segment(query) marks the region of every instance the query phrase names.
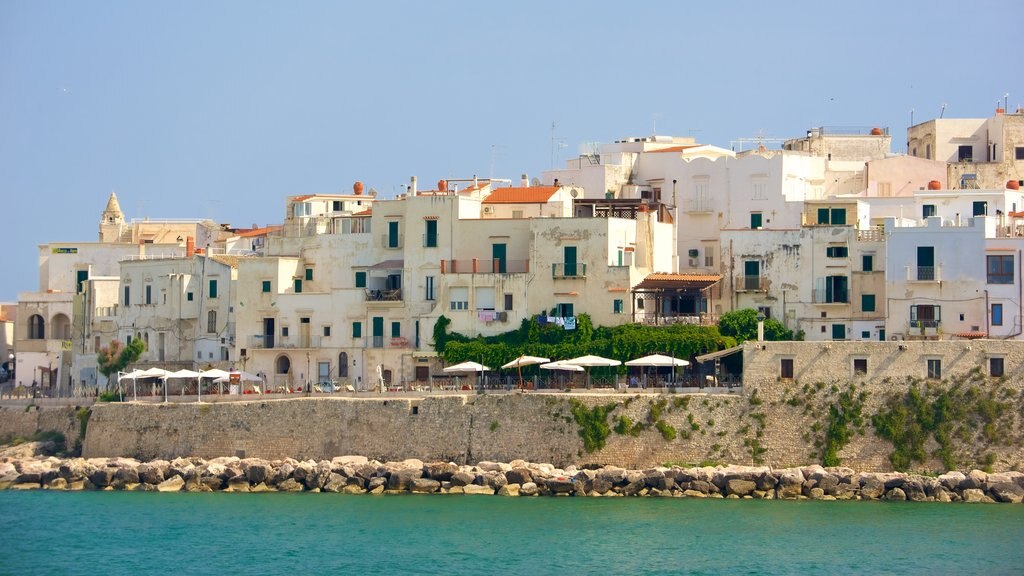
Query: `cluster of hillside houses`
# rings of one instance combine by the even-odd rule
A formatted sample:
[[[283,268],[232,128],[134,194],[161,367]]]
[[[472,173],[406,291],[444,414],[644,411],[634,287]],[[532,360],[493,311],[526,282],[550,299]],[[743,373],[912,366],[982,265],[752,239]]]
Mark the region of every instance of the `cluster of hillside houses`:
[[[997,113],[985,119],[935,119],[908,128],[906,154],[894,154],[887,128],[819,127],[774,149],[729,150],[679,137],[635,137],[604,145],[532,180],[458,179],[425,186],[412,177],[403,194],[384,201],[357,181],[350,192],[288,196],[282,225],[239,229],[206,220],[127,220],[112,193],[101,216],[98,241],[53,242],[39,246],[39,287],[4,309],[14,347],[4,358],[24,385],[37,380],[45,386],[104,385],[96,367],[96,352],[114,340],[144,339],[148,349],[140,363],[173,369],[232,368],[265,375],[268,386],[294,386],[306,381],[339,380],[362,389],[382,376],[388,382],[424,381],[442,368],[431,344],[433,326],[443,314],[460,333],[491,335],[515,329],[531,315],[571,330],[578,314],[588,313],[596,325],[689,323],[711,325],[726,311],[753,307],[810,340],[1021,339],[1023,310],[1021,265],[1024,240],[1024,110]]]

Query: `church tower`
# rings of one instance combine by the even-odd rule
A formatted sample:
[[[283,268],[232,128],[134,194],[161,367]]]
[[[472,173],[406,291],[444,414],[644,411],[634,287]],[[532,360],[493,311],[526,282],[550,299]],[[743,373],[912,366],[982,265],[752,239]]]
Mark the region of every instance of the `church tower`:
[[[116,194],[112,191],[104,211],[103,211],[99,228],[99,242],[116,242],[120,241],[125,222],[124,214],[121,210]]]

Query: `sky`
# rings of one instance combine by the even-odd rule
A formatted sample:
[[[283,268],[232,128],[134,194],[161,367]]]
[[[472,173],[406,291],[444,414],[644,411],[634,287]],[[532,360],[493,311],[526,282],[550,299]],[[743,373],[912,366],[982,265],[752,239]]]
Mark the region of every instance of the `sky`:
[[[1024,64],[1015,13],[1007,2],[702,2],[517,1],[513,2],[333,2],[187,1],[169,2],[4,0],[0,10],[0,301],[15,302],[19,292],[38,291],[38,244],[97,240],[99,218],[110,192],[115,190],[127,218],[207,218],[241,227],[281,223],[287,195],[348,192],[356,180],[390,198],[414,175],[429,187],[440,178],[536,176],[576,155],[586,143],[657,134],[695,137],[700,142],[728,148],[741,138],[797,138],[814,126],[885,126],[893,133],[893,151],[903,152],[912,109],[915,122],[936,118],[945,103],[945,117],[989,117],[1006,93],[1011,110],[1024,102]]]

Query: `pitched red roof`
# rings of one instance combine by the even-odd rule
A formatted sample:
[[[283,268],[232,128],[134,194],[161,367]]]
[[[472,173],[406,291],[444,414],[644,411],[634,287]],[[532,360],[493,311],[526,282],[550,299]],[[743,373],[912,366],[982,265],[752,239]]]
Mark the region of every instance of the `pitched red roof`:
[[[486,204],[505,203],[546,203],[558,191],[559,187],[555,186],[537,186],[533,187],[509,187],[496,189],[482,202]]]
[[[680,145],[682,146],[677,146],[659,149],[650,150],[646,150],[645,153],[661,153],[680,152],[685,150],[691,148],[697,147],[697,145]]]
[[[237,233],[237,236],[245,238],[252,237],[263,236],[273,232],[279,231],[284,227],[279,225],[269,226],[261,228],[256,228],[240,232]]]

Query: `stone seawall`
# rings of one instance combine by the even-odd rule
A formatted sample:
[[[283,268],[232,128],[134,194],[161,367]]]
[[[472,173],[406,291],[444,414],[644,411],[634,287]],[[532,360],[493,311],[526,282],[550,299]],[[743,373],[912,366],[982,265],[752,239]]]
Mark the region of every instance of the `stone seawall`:
[[[878,382],[821,381],[786,382],[764,379],[733,393],[697,394],[551,394],[541,393],[444,396],[415,398],[307,398],[207,404],[102,404],[94,406],[83,448],[84,457],[176,458],[185,456],[328,460],[339,455],[359,454],[381,461],[398,461],[410,458],[466,464],[520,459],[562,466],[615,466],[638,469],[669,464],[690,466],[720,464],[764,465],[781,468],[821,463],[829,444],[830,417],[849,409],[840,396],[858,397],[863,412],[859,425],[849,425],[847,438],[833,447],[840,464],[863,471],[891,471],[892,443],[875,435],[870,416],[880,410],[890,393],[906,394],[909,383],[889,380]],[[985,380],[969,384],[1002,400],[998,421],[984,427],[982,422],[964,421],[949,449],[957,463],[946,467],[932,438],[922,446],[926,460],[909,468],[932,472],[983,467],[995,471],[1024,469],[1024,393],[1021,382]],[[590,451],[582,436],[590,438]]]

